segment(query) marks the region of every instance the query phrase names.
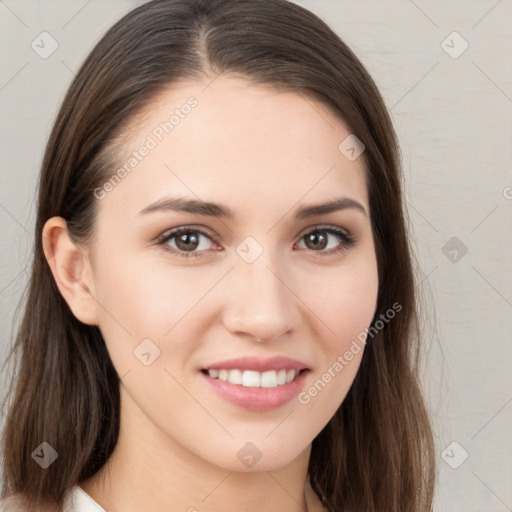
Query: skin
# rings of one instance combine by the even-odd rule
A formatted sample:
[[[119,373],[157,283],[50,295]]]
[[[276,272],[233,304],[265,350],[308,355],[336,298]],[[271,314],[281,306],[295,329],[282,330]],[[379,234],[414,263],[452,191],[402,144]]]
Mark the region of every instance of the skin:
[[[172,112],[193,95],[199,104],[98,203],[94,242],[88,247],[72,244],[63,218],[48,219],[43,232],[45,253],[59,289],[75,316],[84,323],[99,326],[121,381],[121,432],[115,451],[107,464],[81,487],[107,511],[218,511],[305,510],[304,493],[310,511],[324,510],[307,482],[307,470],[312,442],[341,405],[360,366],[362,350],[306,405],[295,399],[272,411],[250,411],[227,402],[211,390],[198,371],[211,363],[234,357],[283,355],[304,361],[310,369],[304,391],[317,381],[370,323],[375,312],[378,288],[377,266],[362,157],[350,162],[337,147],[351,132],[341,120],[321,104],[298,93],[276,91],[232,75],[222,75],[212,82],[186,81],[169,88],[127,129],[120,166]],[[223,203],[235,212],[235,221],[181,212],[138,213],[154,201],[170,195]],[[188,250],[203,255],[183,259],[154,242],[157,236],[182,226],[198,228],[213,234]],[[364,205],[366,216],[353,207],[303,220],[294,219],[293,212],[303,204],[322,203],[344,195]],[[338,254],[327,253],[345,244],[336,235],[323,232],[328,245],[306,245],[305,235],[323,224],[334,225],[358,237],[355,244]],[[134,350],[147,337],[160,349],[160,355],[147,367],[134,356]],[[247,236],[253,237],[264,251],[253,263],[246,262],[235,250]],[[245,467],[236,455],[249,440],[263,455],[252,468]],[[176,237],[165,244],[185,252]]]

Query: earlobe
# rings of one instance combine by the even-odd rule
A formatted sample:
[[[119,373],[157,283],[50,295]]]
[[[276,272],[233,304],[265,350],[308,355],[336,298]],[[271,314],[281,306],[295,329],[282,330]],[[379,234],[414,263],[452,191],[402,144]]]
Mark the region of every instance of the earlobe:
[[[69,237],[66,220],[61,217],[52,217],[46,221],[42,233],[42,243],[45,256],[59,290],[75,317],[82,322],[89,325],[98,325],[97,310],[97,303],[94,296],[94,285],[88,256]]]

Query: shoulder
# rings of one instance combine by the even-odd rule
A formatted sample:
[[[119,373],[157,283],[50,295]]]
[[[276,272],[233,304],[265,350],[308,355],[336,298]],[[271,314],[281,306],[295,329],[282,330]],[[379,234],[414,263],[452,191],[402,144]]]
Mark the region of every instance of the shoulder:
[[[0,500],[0,512],[26,512],[30,509],[24,496],[20,493],[14,493]],[[72,505],[71,497],[73,493],[72,491],[68,491],[63,502],[63,512],[72,512],[75,510],[69,505]],[[46,502],[38,505],[38,512],[56,512],[57,509],[54,503]]]
[[[23,512],[25,508],[25,502],[20,494],[12,494],[0,500],[0,512]]]

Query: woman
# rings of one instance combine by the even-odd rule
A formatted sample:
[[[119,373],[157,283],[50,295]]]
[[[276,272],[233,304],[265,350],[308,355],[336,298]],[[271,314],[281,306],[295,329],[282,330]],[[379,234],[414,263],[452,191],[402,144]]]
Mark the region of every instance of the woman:
[[[91,52],[68,90],[47,146],[40,177],[34,260],[23,320],[12,353],[21,356],[12,384],[4,434],[4,499],[22,510],[195,511],[259,510],[380,512],[431,511],[435,469],[431,428],[418,382],[415,295],[411,258],[403,212],[397,142],[386,108],[373,80],[349,48],[314,14],[286,0],[153,0],[133,10],[111,28]]]

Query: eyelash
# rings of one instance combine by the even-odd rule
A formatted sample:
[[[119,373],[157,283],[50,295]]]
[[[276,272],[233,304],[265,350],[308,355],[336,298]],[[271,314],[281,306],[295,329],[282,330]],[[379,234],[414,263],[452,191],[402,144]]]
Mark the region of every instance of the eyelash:
[[[202,235],[215,242],[215,240],[207,233],[200,229],[186,227],[188,228],[178,228],[169,232],[164,233],[156,239],[157,245],[161,245],[163,249],[183,258],[195,258],[203,256],[204,251],[200,251],[195,253],[177,250],[166,245],[168,241],[182,234],[189,233],[193,233]],[[334,226],[329,225],[327,226],[318,226],[302,235],[300,238],[301,241],[306,235],[318,232],[326,232],[337,236],[341,239],[342,244],[339,248],[326,251],[310,251],[313,252],[318,252],[318,256],[329,256],[343,253],[356,243],[356,237]]]

